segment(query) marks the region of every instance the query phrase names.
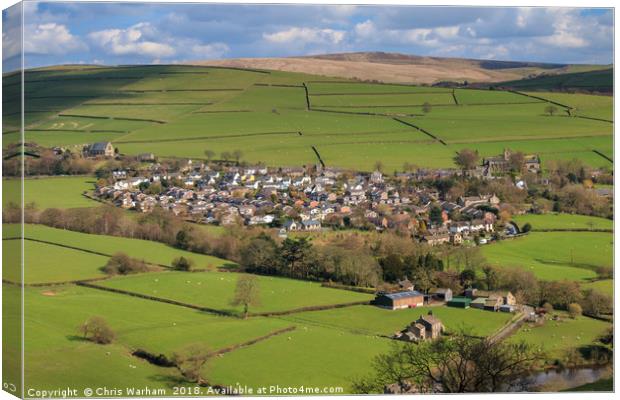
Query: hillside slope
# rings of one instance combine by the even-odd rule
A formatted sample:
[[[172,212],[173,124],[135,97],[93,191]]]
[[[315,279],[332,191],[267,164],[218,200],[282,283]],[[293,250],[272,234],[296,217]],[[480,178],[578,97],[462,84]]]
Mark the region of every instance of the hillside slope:
[[[312,74],[352,79],[373,80],[384,82],[401,83],[432,84],[441,81],[495,82],[516,80],[542,73],[561,73],[571,71],[575,66],[570,65],[467,59],[428,57],[378,52],[361,52],[285,58],[247,58],[201,61],[193,62],[199,65],[222,66],[244,68],[255,68]],[[600,66],[584,66],[577,67],[587,70],[603,68]]]

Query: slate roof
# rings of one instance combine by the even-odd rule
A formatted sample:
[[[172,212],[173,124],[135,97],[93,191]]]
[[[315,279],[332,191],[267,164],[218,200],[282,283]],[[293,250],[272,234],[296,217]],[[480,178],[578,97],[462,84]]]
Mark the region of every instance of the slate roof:
[[[408,291],[393,293],[385,294],[385,296],[393,300],[394,300],[413,297],[423,296],[424,295],[420,292],[413,290],[415,291]]]

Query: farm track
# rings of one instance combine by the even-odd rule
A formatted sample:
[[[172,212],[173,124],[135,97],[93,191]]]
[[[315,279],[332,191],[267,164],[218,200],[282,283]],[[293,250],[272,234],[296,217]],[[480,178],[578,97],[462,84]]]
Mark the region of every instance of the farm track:
[[[414,128],[423,133],[427,135],[436,141],[437,141],[442,144],[442,145],[447,146],[446,142],[427,131],[426,130],[406,121],[402,120],[398,118],[394,118],[392,119],[400,123]]]

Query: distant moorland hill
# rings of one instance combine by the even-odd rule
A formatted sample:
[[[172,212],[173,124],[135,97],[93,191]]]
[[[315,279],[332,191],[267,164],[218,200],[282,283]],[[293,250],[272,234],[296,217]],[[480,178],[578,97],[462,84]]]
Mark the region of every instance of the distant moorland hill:
[[[593,65],[560,64],[451,58],[429,57],[380,52],[359,52],[285,58],[247,58],[201,61],[195,63],[202,65],[221,66],[245,68],[256,68],[330,76],[343,78],[396,83],[432,84],[442,81],[495,82],[511,81],[534,77],[542,74],[549,75],[591,71],[609,68],[609,66]]]

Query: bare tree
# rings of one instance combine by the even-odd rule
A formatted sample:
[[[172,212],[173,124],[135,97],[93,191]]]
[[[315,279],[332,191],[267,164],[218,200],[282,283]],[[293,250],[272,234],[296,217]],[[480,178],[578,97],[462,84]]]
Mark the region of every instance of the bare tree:
[[[558,110],[558,109],[556,106],[552,105],[547,105],[544,110],[549,116],[553,116]]]
[[[204,154],[209,162],[215,157],[215,152],[207,149],[207,150],[204,151]]]
[[[233,306],[243,306],[243,317],[247,318],[250,306],[258,306],[260,303],[260,292],[258,281],[256,277],[252,275],[240,275],[237,281],[235,292],[234,296],[230,304]]]
[[[469,149],[463,149],[458,152],[454,158],[454,162],[465,171],[474,169],[478,164],[480,157],[477,151]]]
[[[237,149],[232,152],[232,156],[235,160],[238,164],[243,155],[243,153],[242,151]]]
[[[228,161],[231,157],[231,153],[226,151],[221,153],[221,157],[224,161]]]
[[[109,326],[106,320],[99,316],[92,316],[81,325],[78,329],[83,336],[85,338],[99,344],[108,344],[114,341],[116,334]]]
[[[448,338],[443,337],[433,342],[425,342],[417,344],[409,343],[405,344],[395,343],[388,354],[380,355],[375,358],[373,364],[374,375],[354,382],[353,387],[357,393],[382,393],[389,386],[397,386],[398,392],[414,392],[429,393],[436,392],[451,393],[508,391],[514,388],[525,389],[529,382],[528,377],[533,366],[543,359],[543,354],[524,343],[515,344],[502,342],[496,343],[484,338],[479,338],[460,332]]]
[[[173,353],[172,361],[177,369],[186,380],[193,383],[204,384],[205,382],[201,375],[201,370],[210,357],[210,353],[207,347],[202,344],[191,344]]]

